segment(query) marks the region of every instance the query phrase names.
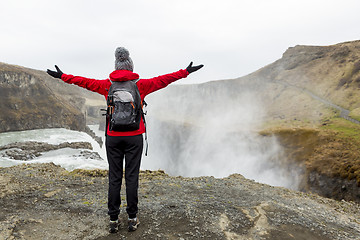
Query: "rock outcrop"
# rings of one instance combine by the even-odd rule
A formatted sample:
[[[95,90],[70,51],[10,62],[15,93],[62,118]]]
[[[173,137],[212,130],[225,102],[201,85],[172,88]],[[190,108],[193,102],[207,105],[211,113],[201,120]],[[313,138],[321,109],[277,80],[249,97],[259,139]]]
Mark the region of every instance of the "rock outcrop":
[[[157,239],[272,239],[276,240],[289,239],[323,240],[328,239],[351,240],[360,238],[359,205],[353,203],[328,199],[311,194],[307,194],[257,183],[236,174],[222,179],[210,177],[187,178],[179,177],[171,177],[160,171],[144,171],[140,173],[139,210],[140,228],[135,232],[129,233],[126,229],[126,207],[124,185],[121,191],[122,203],[120,218],[121,224],[120,231],[115,234],[108,233],[107,199],[107,170],[77,170],[69,172],[53,164],[33,164],[31,165],[21,165],[8,168],[0,168],[0,239]]]

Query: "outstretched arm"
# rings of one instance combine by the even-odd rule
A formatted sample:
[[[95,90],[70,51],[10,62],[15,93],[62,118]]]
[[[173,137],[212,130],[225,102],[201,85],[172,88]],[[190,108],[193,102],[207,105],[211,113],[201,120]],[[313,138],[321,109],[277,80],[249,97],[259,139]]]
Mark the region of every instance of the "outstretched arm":
[[[148,79],[142,79],[137,83],[141,93],[143,99],[146,95],[163,88],[174,82],[179,79],[187,77],[189,74],[198,70],[204,66],[205,65],[192,66],[193,62],[191,62],[189,66],[185,69],[180,70],[176,72]]]
[[[111,83],[108,79],[104,80],[99,80],[76,76],[65,74],[61,71],[57,65],[55,65],[56,71],[54,71],[47,69],[47,73],[52,76],[52,77],[61,79],[65,82],[70,84],[74,84],[87,89],[91,91],[96,92],[105,96],[107,96],[107,90],[106,90],[111,84]]]

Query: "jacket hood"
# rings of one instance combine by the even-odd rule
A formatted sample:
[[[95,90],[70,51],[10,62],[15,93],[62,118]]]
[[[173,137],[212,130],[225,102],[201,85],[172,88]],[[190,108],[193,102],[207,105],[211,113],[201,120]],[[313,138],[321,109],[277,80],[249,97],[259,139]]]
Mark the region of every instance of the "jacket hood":
[[[131,72],[133,71],[123,70],[114,70],[109,76],[110,80],[113,81],[128,81],[132,80],[139,79],[139,75],[136,73]]]

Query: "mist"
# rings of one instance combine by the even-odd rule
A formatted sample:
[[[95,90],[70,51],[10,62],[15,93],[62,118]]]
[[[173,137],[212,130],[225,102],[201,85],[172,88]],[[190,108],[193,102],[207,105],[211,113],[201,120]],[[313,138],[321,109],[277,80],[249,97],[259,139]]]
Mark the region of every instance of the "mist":
[[[275,136],[263,136],[258,133],[259,128],[263,122],[266,115],[266,109],[263,109],[263,100],[252,89],[240,89],[234,85],[213,83],[187,86],[172,86],[156,94],[150,95],[147,101],[149,105],[147,117],[149,147],[148,156],[143,159],[142,168],[155,170],[162,169],[170,175],[190,177],[205,176],[213,176],[217,178],[226,177],[234,173],[238,173],[249,179],[275,186],[280,186],[293,189],[297,189],[300,177],[300,171],[296,168],[281,165],[286,157]]]

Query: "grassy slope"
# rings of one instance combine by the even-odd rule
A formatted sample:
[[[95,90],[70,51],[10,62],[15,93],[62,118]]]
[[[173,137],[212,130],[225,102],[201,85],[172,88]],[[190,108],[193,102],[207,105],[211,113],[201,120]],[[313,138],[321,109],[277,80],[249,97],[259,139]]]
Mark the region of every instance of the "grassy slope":
[[[263,133],[277,135],[281,143],[285,148],[290,159],[296,161],[304,163],[308,171],[316,171],[328,176],[335,176],[350,180],[356,179],[360,187],[360,126],[338,117],[339,111],[334,109],[306,96],[300,89],[304,89],[318,96],[351,111],[349,116],[360,121],[360,41],[355,41],[324,47],[297,46],[285,52],[282,59],[261,69],[253,74],[252,78],[267,78],[269,82],[274,81],[282,84],[267,89],[268,103],[267,108],[269,113]]]
[[[351,110],[355,117],[359,117],[360,103],[360,95],[358,94],[360,86],[360,41],[353,42],[343,43],[331,46],[321,47],[312,47],[300,46],[296,47],[292,50],[288,50],[290,53],[284,55],[282,64],[293,59],[307,58],[305,62],[298,62],[294,68],[281,71],[275,78],[309,90],[319,96],[347,109]]]

